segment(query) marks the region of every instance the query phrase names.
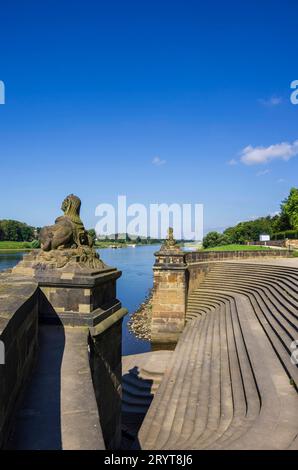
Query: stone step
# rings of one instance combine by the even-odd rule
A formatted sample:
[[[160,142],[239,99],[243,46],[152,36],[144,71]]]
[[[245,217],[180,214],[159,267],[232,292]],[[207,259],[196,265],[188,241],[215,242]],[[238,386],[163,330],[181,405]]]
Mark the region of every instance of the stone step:
[[[257,277],[261,279],[267,279],[273,282],[275,281],[284,283],[286,285],[292,286],[292,287],[297,295],[298,289],[298,279],[292,275],[288,275],[284,273],[274,273],[273,275],[269,272],[256,273],[254,270],[249,271],[245,270],[233,269],[221,269],[221,270],[217,269],[213,269],[208,275],[209,279],[216,275],[224,275],[224,276],[228,275],[230,278],[235,277],[239,277],[242,279],[246,278],[247,279],[251,278],[255,279],[257,275]]]
[[[210,339],[210,357],[209,378],[209,386],[206,390],[205,395],[201,396],[201,400],[195,385],[192,389],[192,401],[188,403],[188,415],[187,417],[191,424],[191,426],[185,422],[184,426],[182,430],[178,445],[180,447],[188,447],[189,443],[194,440],[196,441],[203,436],[209,433],[213,429],[217,429],[220,416],[220,343],[219,339],[220,331],[220,319],[223,313],[223,305],[221,305],[214,313],[214,322],[212,336]],[[201,383],[197,386],[203,389],[206,378],[202,374]],[[205,419],[201,420],[201,412],[200,407],[203,408],[205,404]],[[194,416],[192,417],[192,410],[196,410]]]
[[[138,406],[130,404],[128,405],[124,403],[123,405],[122,403],[122,413],[140,414],[145,416],[148,411],[148,407],[146,406]]]
[[[200,383],[208,383],[208,378],[211,373],[211,362],[212,342],[215,319],[219,313],[215,310],[207,315],[206,323],[201,328],[201,334],[198,342],[193,349],[192,354],[189,361],[187,383],[183,382],[180,395],[184,399],[180,406],[177,406],[175,414],[167,441],[163,445],[163,449],[172,449],[181,444],[181,436],[187,440],[193,431],[196,413],[200,407],[203,411],[200,415],[200,424],[203,430],[206,425],[206,417],[208,414],[208,402],[209,392],[207,387],[201,387]],[[199,391],[201,391],[201,395],[197,396]],[[188,327],[193,328],[193,323]],[[205,414],[205,419],[202,415]]]
[[[253,304],[255,313],[256,313],[258,319],[262,325],[268,336],[274,349],[278,355],[288,375],[294,382],[298,389],[298,371],[297,367],[293,365],[289,359],[290,359],[292,352],[290,347],[293,340],[289,338],[289,337],[276,321],[272,317],[270,311],[264,301],[265,299],[258,294],[259,293],[250,292],[245,288],[237,288],[234,286],[229,286],[235,291],[249,296]],[[214,288],[214,286],[210,288]]]
[[[290,345],[296,338],[298,330],[293,321],[292,322],[292,317],[288,318],[285,311],[284,304],[280,304],[277,298],[272,298],[272,295],[270,291],[262,289],[262,287],[245,286],[244,288],[242,283],[237,281],[227,281],[224,286],[232,289],[239,288],[243,291],[249,291],[255,294],[259,298],[259,302],[265,304],[264,313],[273,327],[279,335],[280,339],[290,352]],[[208,287],[214,286],[214,282],[211,281],[212,282],[204,285]]]
[[[148,390],[138,388],[133,385],[125,383],[124,385],[123,383],[122,396],[126,395],[131,397],[142,398],[148,399],[148,398],[152,399],[154,394],[151,389],[152,388],[146,389]]]
[[[163,427],[158,436],[158,442],[165,448],[164,446],[167,440],[171,435],[173,428],[174,428],[176,434],[177,427],[183,423],[183,418],[188,402],[187,398],[183,400],[182,406],[178,406],[182,396],[184,397],[189,394],[191,386],[191,380],[193,376],[193,367],[195,363],[195,358],[198,366],[200,367],[200,361],[198,358],[201,350],[204,346],[206,339],[206,334],[208,330],[208,326],[210,321],[210,316],[209,314],[205,316],[200,329],[194,329],[189,335],[185,334],[185,340],[188,345],[188,350],[183,358],[182,367],[182,371],[175,375],[175,386],[173,389],[168,403],[170,411],[165,418]],[[189,361],[190,367],[186,367]],[[166,448],[170,448],[170,445]]]
[[[250,287],[249,291],[260,297],[262,302],[266,305],[265,311],[267,316],[271,316],[269,321],[275,325],[274,328],[278,331],[280,331],[281,339],[284,342],[285,348],[287,344],[290,345],[294,341],[297,336],[298,332],[297,326],[295,325],[295,321],[291,315],[290,317],[284,305],[280,301],[273,297],[270,291],[262,289],[261,287],[257,288]],[[234,290],[240,289],[241,292],[248,292],[248,286],[243,287],[242,283],[237,282],[233,282],[227,281],[224,287]],[[204,287],[213,287],[215,283],[206,283]]]
[[[283,298],[287,302],[290,313],[292,313],[295,318],[297,318],[297,313],[298,303],[297,301],[298,289],[294,291],[290,283],[286,285],[281,281],[274,280],[266,278],[266,279],[254,276],[253,278],[249,277],[250,278],[242,276],[239,280],[239,276],[228,276],[229,281],[237,282],[244,282],[248,285],[266,286],[275,296]],[[213,274],[208,277],[208,282],[221,280],[221,274]]]
[[[122,397],[122,404],[126,404],[124,405],[128,406],[132,405],[133,406],[149,407],[152,401],[153,397],[149,397],[139,396],[129,394],[126,390],[123,390]]]
[[[172,360],[162,382],[162,383],[150,407],[144,423],[143,423],[140,434],[150,450],[156,447],[156,442],[159,442],[159,432],[164,425],[167,412],[171,407],[170,401],[175,389],[177,390],[176,378],[179,377],[183,381],[187,368],[188,355],[192,348],[193,342],[196,337],[197,329],[193,329],[188,333],[187,326],[182,334],[174,352]],[[198,325],[203,325],[207,319],[207,315],[203,315],[196,320]],[[172,409],[172,413],[176,411],[177,401]],[[203,331],[200,327],[198,331]]]

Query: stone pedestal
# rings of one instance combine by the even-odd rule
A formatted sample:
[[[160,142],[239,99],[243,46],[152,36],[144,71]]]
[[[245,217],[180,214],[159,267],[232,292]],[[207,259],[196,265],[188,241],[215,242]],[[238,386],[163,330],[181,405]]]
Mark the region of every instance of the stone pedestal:
[[[47,273],[37,271],[35,277],[38,283],[42,293],[40,300],[40,305],[41,321],[45,322],[49,322],[58,317],[64,325],[71,326],[81,326],[85,325],[93,327],[121,308],[121,304],[116,297],[116,281],[121,276],[121,272],[114,268],[106,268],[100,271],[64,272],[55,271]]]
[[[154,283],[152,309],[151,337],[152,343],[168,343],[166,344],[176,343],[185,325],[185,319],[187,292],[187,267],[184,260],[184,253],[177,247],[167,249],[163,249],[155,254],[156,258],[156,262],[153,269],[154,273]]]

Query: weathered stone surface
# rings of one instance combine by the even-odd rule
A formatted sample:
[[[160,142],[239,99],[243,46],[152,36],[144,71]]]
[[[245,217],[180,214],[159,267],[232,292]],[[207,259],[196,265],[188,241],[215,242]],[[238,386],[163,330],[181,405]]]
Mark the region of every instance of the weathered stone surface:
[[[90,362],[94,386],[106,447],[109,449],[119,449],[121,444],[121,408],[122,386],[122,365],[121,361],[122,353],[122,321],[123,317],[127,312],[124,308],[116,312],[110,317],[100,323],[95,327],[90,329]]]
[[[78,272],[74,272],[72,278],[65,276],[66,268],[62,270],[36,271],[36,278],[42,292],[41,299],[40,312],[42,320],[49,322],[58,315],[63,324],[72,326],[81,325],[95,326],[99,321],[122,307],[116,296],[116,281],[121,276],[121,272],[114,268],[107,268],[99,271],[86,270]]]
[[[156,255],[156,261],[153,269],[154,273],[154,279],[152,309],[151,332],[151,339],[152,343],[175,343],[183,330],[185,323],[186,297],[187,295],[187,267],[184,260],[184,254],[180,249],[173,237],[173,232],[170,228],[168,239]]]
[[[81,199],[72,194],[67,196],[62,203],[61,209],[64,213],[64,216],[58,217],[55,222],[55,225],[46,227],[43,228],[40,233],[40,238],[42,250],[47,251],[69,248],[75,248],[83,246],[92,246],[93,242],[90,238],[80,218]]]
[[[34,363],[37,347],[38,317],[38,287],[36,282],[27,278],[16,277],[11,275],[2,274],[0,277],[0,341],[4,344],[5,354],[5,364],[0,366],[0,448],[6,444],[11,426],[13,414],[23,392]]]
[[[174,234],[173,229],[171,226],[168,230],[168,236],[167,238],[163,244],[160,249],[160,253],[181,253],[181,250],[179,246],[174,238]]]
[[[9,448],[17,450],[101,450],[105,448],[90,370],[88,354],[88,328],[65,328],[61,325],[53,326],[41,325],[39,332],[39,342],[40,346],[37,363],[31,380],[28,386],[21,406],[16,416],[13,433],[9,443]]]

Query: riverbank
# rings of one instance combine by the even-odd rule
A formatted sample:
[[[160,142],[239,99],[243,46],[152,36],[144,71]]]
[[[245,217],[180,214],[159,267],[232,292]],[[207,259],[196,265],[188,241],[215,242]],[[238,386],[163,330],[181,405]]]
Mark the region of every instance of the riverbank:
[[[30,251],[34,249],[34,248],[31,244],[31,242],[27,242],[9,241],[0,241],[0,252],[9,252],[26,251]]]
[[[140,305],[136,311],[132,314],[128,323],[128,327],[129,331],[135,335],[139,339],[150,341],[151,339],[151,327],[152,309],[153,289],[150,289],[149,293],[145,299]]]
[[[206,248],[199,251],[252,251],[269,250],[273,248],[269,246],[259,245],[252,245],[234,244],[230,244],[228,245],[218,245],[220,246]]]
[[[31,247],[31,242],[4,241],[0,241],[0,253],[4,253],[25,252],[29,252],[37,248],[32,246]],[[136,248],[148,246],[160,246],[157,244],[140,244],[126,243],[122,243],[108,242],[104,241],[102,242],[98,242],[94,245],[96,249],[117,248],[117,249],[130,247],[132,248]]]

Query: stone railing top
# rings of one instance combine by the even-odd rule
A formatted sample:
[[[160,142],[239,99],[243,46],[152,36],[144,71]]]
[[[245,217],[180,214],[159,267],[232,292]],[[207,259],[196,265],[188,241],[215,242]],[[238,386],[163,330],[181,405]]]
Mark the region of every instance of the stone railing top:
[[[0,336],[7,325],[15,313],[34,293],[38,287],[37,282],[29,278],[13,275],[9,273],[1,273],[0,276]]]
[[[267,250],[255,250],[251,251],[247,250],[231,251],[209,251],[193,252],[189,252],[185,254],[185,263],[188,264],[204,261],[213,261],[227,259],[235,259],[269,257],[292,257],[292,252],[288,250],[272,249]]]
[[[211,251],[185,252],[179,249],[179,251],[161,250],[155,253],[156,261],[154,266],[159,268],[166,267],[185,267],[190,264],[207,261],[217,261],[230,259],[265,258],[287,257],[292,257],[292,252],[289,250],[272,249],[264,250],[255,250],[251,251],[247,250],[239,251]]]

